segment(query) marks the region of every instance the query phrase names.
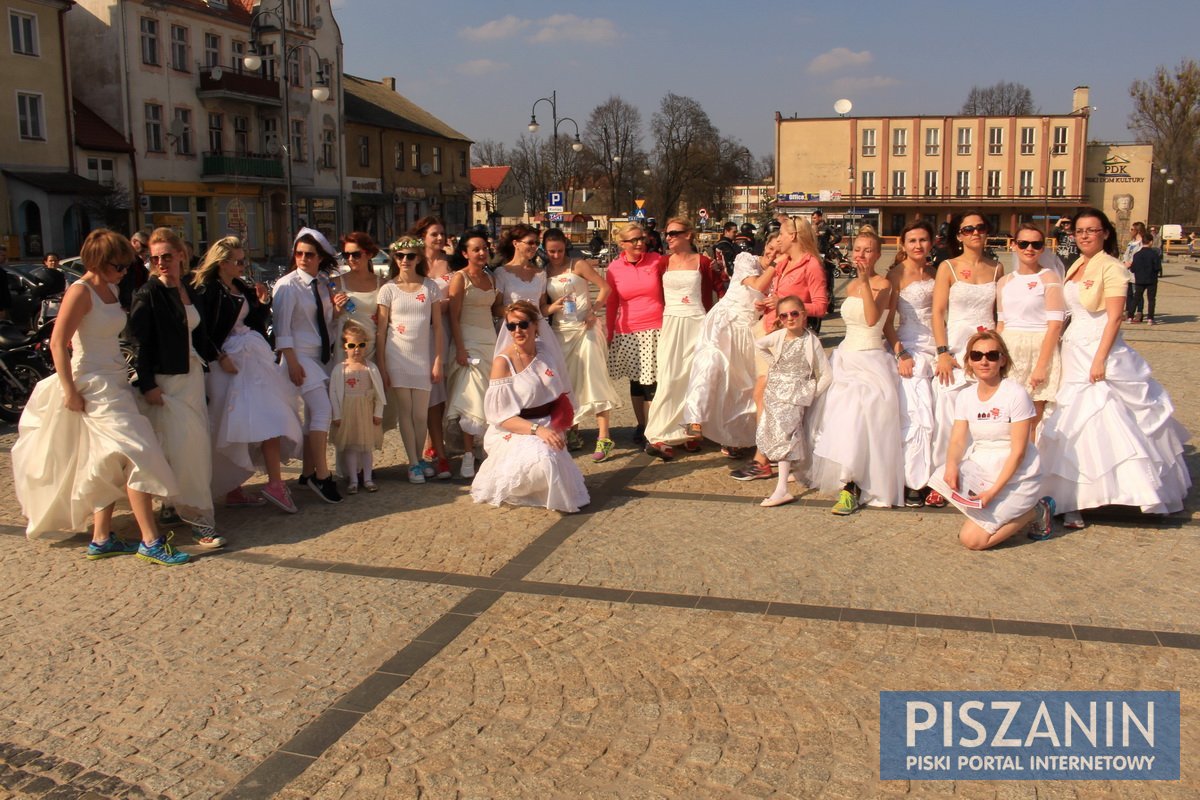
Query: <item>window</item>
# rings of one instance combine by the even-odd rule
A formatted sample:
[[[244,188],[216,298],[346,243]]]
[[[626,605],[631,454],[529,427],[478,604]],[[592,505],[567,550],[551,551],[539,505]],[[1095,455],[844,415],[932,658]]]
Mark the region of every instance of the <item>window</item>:
[[[159,51],[159,30],[157,20],[145,17],[141,19],[141,55],[143,64],[156,66],[160,64]]]
[[[262,59],[262,65],[260,68],[260,76],[274,82],[278,80],[276,62],[274,58],[275,50],[274,44],[260,44],[258,47],[258,52]]]
[[[239,41],[233,41],[231,45],[232,67],[237,74],[242,74],[245,69],[243,61],[245,56],[246,48],[245,42]]]
[[[1020,155],[1035,155],[1035,127],[1022,127],[1021,132],[1021,142]]]
[[[460,177],[467,177],[468,173],[468,158],[467,151],[464,150],[459,152],[459,173]]]
[[[1004,130],[1000,127],[990,127],[989,132],[988,155],[1003,155],[1003,136]]]
[[[179,25],[171,25],[171,67],[178,71],[188,71],[188,59],[189,37],[187,28]]]
[[[359,152],[359,162],[360,166],[366,167],[370,166],[370,138],[367,136],[361,136],[358,138]]]
[[[1019,196],[1031,196],[1033,193],[1033,170],[1020,170]]]
[[[862,155],[866,157],[876,156],[876,129],[864,129],[862,132]]]
[[[326,128],[323,132],[322,147],[322,166],[326,168],[331,169],[335,167],[335,155],[336,135],[334,130],[330,128]]]
[[[107,158],[89,157],[87,160],[87,177],[91,180],[111,188],[115,184],[114,175],[114,160]]]
[[[271,117],[267,117],[262,119],[261,129],[262,143],[261,149],[266,153],[279,152],[277,148],[283,143],[280,137],[278,119]]]
[[[300,66],[299,49],[291,52],[291,56],[288,60],[287,69],[288,83],[294,87],[302,87]]]
[[[927,128],[925,134],[925,156],[937,156],[940,152],[940,129],[936,128]]]
[[[1053,155],[1059,155],[1067,153],[1068,141],[1068,128],[1065,126],[1056,126],[1054,129],[1054,140],[1052,152]]]
[[[404,167],[404,150],[402,142],[396,142],[394,145],[394,170],[401,171]]]
[[[1066,170],[1052,170],[1051,195],[1060,198],[1066,194]]]
[[[306,141],[304,120],[294,119],[290,123],[291,155],[294,161],[302,162],[306,160],[306,154],[305,145]]]
[[[146,148],[148,152],[164,152],[162,129],[162,105],[147,103],[144,108],[146,135]]]
[[[17,97],[18,101],[19,133],[21,139],[40,140],[44,139],[43,104],[41,94],[25,93],[18,92]]]
[[[968,127],[959,127],[957,130],[957,155],[970,155],[972,146],[972,129]]]
[[[1001,195],[1002,181],[1002,172],[999,170],[989,170],[987,173],[987,195],[990,197],[997,197]]]
[[[176,155],[189,155],[193,154],[192,139],[192,117],[190,109],[176,108],[174,114],[175,121],[179,124],[180,133],[176,140]]]
[[[902,170],[892,171],[892,195],[896,197],[901,197],[905,196],[907,192],[906,181],[906,172]]]
[[[968,197],[970,194],[970,170],[958,170],[956,173],[956,195],[959,197]]]
[[[441,146],[434,146],[431,148],[432,152],[432,170],[434,174],[442,174],[442,161]]]
[[[209,140],[208,148],[211,153],[218,154],[223,153],[223,115],[219,113],[209,113],[208,118]]]
[[[38,56],[38,37],[37,20],[35,16],[14,11],[10,11],[10,21],[12,50],[14,54]]]
[[[935,170],[927,170],[924,174],[924,195],[928,197],[934,197],[938,195],[938,172]]]
[[[248,140],[249,138],[249,119],[244,116],[238,115],[233,117],[234,139],[234,150],[236,155],[245,155],[249,150]]]
[[[410,148],[410,169],[416,171],[420,171],[421,148],[420,144],[413,143]]]
[[[893,130],[892,135],[892,154],[895,156],[905,156],[907,150],[908,130],[904,128],[898,128]]]
[[[861,196],[866,197],[873,197],[875,194],[875,172],[870,170],[861,172]]]
[[[205,58],[204,63],[206,67],[220,66],[221,42],[221,37],[214,34],[206,33],[204,36],[204,48]]]

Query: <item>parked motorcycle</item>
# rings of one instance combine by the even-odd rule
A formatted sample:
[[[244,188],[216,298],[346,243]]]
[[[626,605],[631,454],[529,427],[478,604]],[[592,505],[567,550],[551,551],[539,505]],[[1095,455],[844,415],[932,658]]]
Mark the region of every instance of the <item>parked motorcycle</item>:
[[[53,373],[53,366],[49,348],[49,341],[53,326],[53,319],[32,333],[24,332],[19,326],[6,322],[0,322],[0,420],[11,422],[18,421],[30,397],[37,382]]]

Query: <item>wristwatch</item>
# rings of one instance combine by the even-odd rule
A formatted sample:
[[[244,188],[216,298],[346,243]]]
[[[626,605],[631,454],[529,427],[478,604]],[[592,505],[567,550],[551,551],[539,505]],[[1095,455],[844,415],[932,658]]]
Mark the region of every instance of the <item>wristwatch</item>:
[[[533,422],[530,428],[530,435],[536,435],[540,427],[539,423]]]
[[[936,351],[937,355],[946,354],[950,354],[950,349],[947,345],[937,346]]]

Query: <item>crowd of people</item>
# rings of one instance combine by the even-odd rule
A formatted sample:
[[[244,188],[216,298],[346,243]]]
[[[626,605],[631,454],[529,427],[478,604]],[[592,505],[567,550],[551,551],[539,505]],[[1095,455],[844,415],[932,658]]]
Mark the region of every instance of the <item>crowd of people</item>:
[[[221,547],[214,497],[230,508],[268,504],[296,514],[292,488],[307,488],[325,503],[376,490],[374,455],[391,429],[400,435],[410,484],[453,477],[450,451],[461,443],[459,471],[476,502],[523,504],[572,513],[589,504],[589,494],[571,452],[585,447],[579,426],[596,421],[593,461],[606,461],[615,451],[609,413],[622,405],[617,382],[627,379],[637,445],[664,462],[711,441],[738,464],[730,475],[737,480],[775,479],[766,508],[792,503],[791,481],[836,496],[831,513],[848,516],[861,508],[954,504],[966,515],[959,538],[969,549],[989,548],[1024,530],[1033,539],[1049,537],[1056,512],[1067,527],[1083,527],[1079,511],[1119,503],[1157,514],[1179,511],[1192,481],[1181,454],[1187,435],[1145,361],[1120,338],[1121,323],[1141,312],[1141,271],[1161,272],[1161,262],[1130,251],[1129,268],[1117,258],[1117,233],[1102,211],[1084,208],[1070,222],[1077,258],[1063,271],[1041,228],[1023,224],[1013,239],[1016,269],[1007,273],[986,249],[988,223],[975,211],[955,215],[944,236],[948,253],[932,266],[935,230],[924,220],[903,229],[895,262],[881,272],[882,239],[866,226],[848,241],[854,271],[840,309],[846,336],[828,357],[817,334],[834,294],[822,255],[829,232],[805,219],[782,216],[763,246],[702,256],[687,219],[668,219],[658,254],[643,227],[631,223],[618,233],[619,253],[602,273],[591,259],[573,259],[564,233],[516,224],[493,247],[486,230],[469,229],[447,254],[445,225],[429,217],[387,247],[387,278],[376,274],[371,260],[382,248],[365,232],[347,234],[336,247],[319,231],[302,227],[293,240],[290,270],[269,289],[246,278],[246,247],[236,236],[219,239],[190,270],[187,246],[170,229],[156,229],[135,245],[111,230],[93,231],[81,250],[84,278],[66,288],[51,342],[56,374],[39,383],[23,415],[13,455],[16,490],[32,536],[93,526],[88,559],[127,554],[166,566],[187,561],[160,526],[187,523],[199,546]],[[114,502],[127,496],[141,533],[141,543],[125,543],[111,533]],[[130,385],[117,341],[123,329],[137,342],[136,379]],[[121,282],[136,267],[148,273],[123,310]],[[297,483],[285,485],[281,467],[294,458],[302,465]],[[243,486],[256,473],[267,478],[258,492]]]

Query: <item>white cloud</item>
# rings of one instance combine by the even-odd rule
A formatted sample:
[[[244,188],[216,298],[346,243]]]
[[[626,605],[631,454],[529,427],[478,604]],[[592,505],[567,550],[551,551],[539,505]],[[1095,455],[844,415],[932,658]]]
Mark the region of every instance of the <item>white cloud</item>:
[[[876,75],[867,77],[843,77],[832,82],[831,87],[836,93],[847,94],[859,91],[865,91],[876,90],[898,85],[901,81],[889,76]]]
[[[615,22],[602,18],[586,18],[571,14],[559,14],[537,19],[524,19],[510,15],[472,27],[463,28],[458,35],[473,41],[496,41],[513,38],[527,32],[526,41],[537,44],[549,44],[565,42],[605,43],[616,40],[617,30]]]
[[[505,39],[514,36],[532,24],[530,20],[524,20],[512,15],[507,16],[487,22],[479,26],[463,28],[459,33],[462,37],[475,41],[484,41]]]
[[[808,65],[806,70],[810,73],[825,73],[852,67],[864,66],[872,62],[873,58],[871,52],[867,50],[855,52],[843,47],[838,47],[816,56]]]
[[[476,59],[459,64],[456,68],[456,72],[461,75],[471,77],[477,77],[486,75],[505,70],[508,68],[508,64],[490,59]]]

